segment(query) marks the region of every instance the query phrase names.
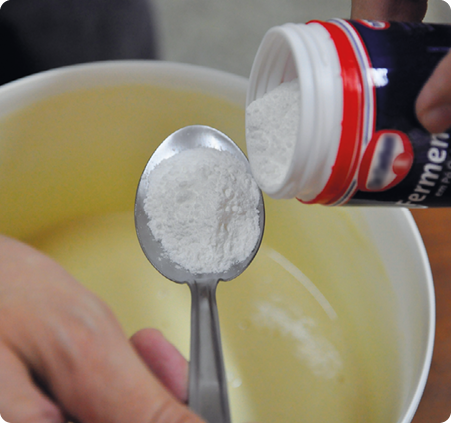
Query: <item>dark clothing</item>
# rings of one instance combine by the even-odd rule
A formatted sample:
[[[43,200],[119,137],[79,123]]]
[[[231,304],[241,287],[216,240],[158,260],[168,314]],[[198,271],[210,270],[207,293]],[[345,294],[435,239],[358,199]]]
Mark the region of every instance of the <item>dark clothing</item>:
[[[9,0],[0,8],[0,85],[5,83],[41,71],[73,64],[106,60],[147,59],[157,59],[156,29],[148,0]]]

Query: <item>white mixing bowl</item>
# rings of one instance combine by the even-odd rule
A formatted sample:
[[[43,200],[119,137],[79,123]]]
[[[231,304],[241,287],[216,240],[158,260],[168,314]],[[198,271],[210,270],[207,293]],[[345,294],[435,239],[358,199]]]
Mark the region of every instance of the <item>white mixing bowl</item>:
[[[294,201],[277,201],[266,198],[267,224],[263,246],[251,267],[237,280],[219,285],[218,297],[233,421],[288,422],[409,423],[414,415],[426,381],[433,348],[435,308],[432,279],[424,247],[410,212],[401,209],[335,208],[302,205]],[[214,126],[228,135],[244,149],[244,111],[247,81],[240,77],[209,69],[167,62],[107,62],[63,68],[26,78],[0,87],[0,232],[28,241],[56,258],[83,283],[106,299],[130,334],[143,326],[158,326],[186,355],[189,341],[189,295],[187,289],[162,279],[145,259],[138,246],[133,227],[133,204],[136,187],[143,167],[158,144],[176,129],[193,123]]]

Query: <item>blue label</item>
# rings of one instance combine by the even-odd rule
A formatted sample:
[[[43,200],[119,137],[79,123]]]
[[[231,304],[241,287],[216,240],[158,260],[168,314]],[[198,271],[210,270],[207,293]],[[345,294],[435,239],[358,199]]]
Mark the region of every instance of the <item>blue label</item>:
[[[385,205],[389,204],[411,207],[438,207],[451,206],[451,139],[449,133],[431,135],[421,125],[415,115],[415,101],[422,87],[451,46],[451,26],[445,25],[410,23],[384,23],[360,21],[348,21],[361,39],[369,59],[371,70],[371,76],[375,89],[375,116],[374,139],[369,142],[366,148],[371,149],[359,173],[359,189],[347,204],[352,205]]]

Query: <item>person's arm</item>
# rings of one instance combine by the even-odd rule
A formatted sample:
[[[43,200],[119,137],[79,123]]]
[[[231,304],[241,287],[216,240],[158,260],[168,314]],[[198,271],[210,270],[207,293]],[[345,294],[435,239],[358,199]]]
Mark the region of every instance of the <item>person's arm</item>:
[[[182,402],[186,400],[187,362],[156,330],[141,330],[129,341],[112,313],[104,303],[75,280],[55,262],[36,250],[22,243],[0,235],[0,414],[7,422],[60,423],[75,421],[82,423],[178,423],[202,423],[201,419],[192,413]]]
[[[451,53],[448,54],[439,64],[423,88],[418,97],[415,105],[417,116],[420,122],[426,129],[432,133],[441,133],[451,128]],[[351,16],[352,19],[358,19],[398,21],[410,21],[419,22],[424,18],[427,8],[427,0],[353,0]]]
[[[422,22],[427,10],[427,0],[352,0],[351,19],[382,20],[418,22]]]

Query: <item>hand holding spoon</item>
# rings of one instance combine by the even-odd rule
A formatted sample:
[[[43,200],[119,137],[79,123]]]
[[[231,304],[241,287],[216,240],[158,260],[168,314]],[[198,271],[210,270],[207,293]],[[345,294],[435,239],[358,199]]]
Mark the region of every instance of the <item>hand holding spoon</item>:
[[[189,406],[209,423],[230,423],[230,414],[228,401],[227,386],[224,367],[216,300],[216,288],[219,281],[228,281],[234,279],[246,269],[259,249],[264,229],[264,206],[261,192],[258,206],[260,235],[258,241],[248,257],[239,263],[234,264],[226,271],[218,273],[193,274],[168,258],[160,242],[154,236],[148,224],[149,218],[144,208],[151,172],[163,160],[188,149],[204,147],[227,151],[244,163],[250,174],[250,167],[246,157],[233,141],[215,129],[205,126],[196,125],[183,128],[170,135],[156,150],[147,164],[140,180],[137,192],[135,206],[135,222],[138,238],[145,255],[152,264],[163,276],[177,283],[187,283],[190,288],[192,301],[191,318],[191,338],[189,384]]]

